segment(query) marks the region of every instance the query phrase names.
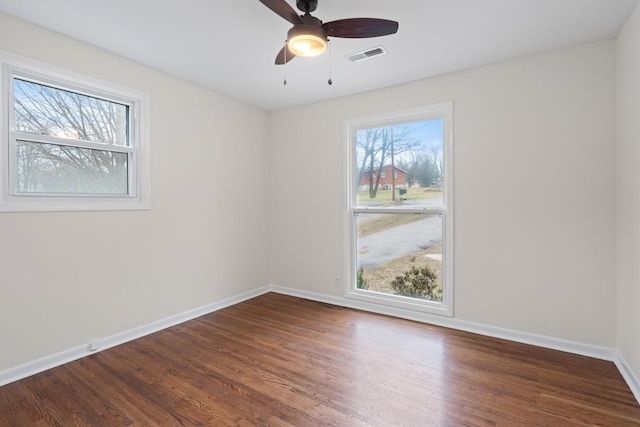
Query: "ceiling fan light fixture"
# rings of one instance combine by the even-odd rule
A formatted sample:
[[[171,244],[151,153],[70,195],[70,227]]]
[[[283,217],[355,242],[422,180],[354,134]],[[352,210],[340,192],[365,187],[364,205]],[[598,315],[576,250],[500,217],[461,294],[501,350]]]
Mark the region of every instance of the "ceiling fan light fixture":
[[[326,32],[323,27],[304,25],[296,25],[288,32],[288,47],[291,52],[298,56],[308,57],[312,57],[320,55],[326,50],[327,40]]]

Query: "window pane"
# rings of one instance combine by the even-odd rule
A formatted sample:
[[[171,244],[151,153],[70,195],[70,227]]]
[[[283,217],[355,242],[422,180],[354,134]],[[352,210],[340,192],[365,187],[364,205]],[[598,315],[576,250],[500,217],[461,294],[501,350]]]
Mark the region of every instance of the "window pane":
[[[355,159],[356,183],[355,181],[356,206],[361,207],[367,206],[424,207],[443,208],[444,204],[442,193],[443,161],[443,136],[444,132],[442,119],[430,120],[357,130],[355,136],[356,155]]]
[[[128,154],[115,152],[18,140],[16,145],[17,157],[17,192],[22,193],[55,193],[128,195]]]
[[[129,145],[128,137],[128,106],[101,99],[18,79],[14,79],[15,130],[20,132],[105,143],[125,146]]]
[[[443,275],[442,260],[442,245],[443,221],[439,215],[393,214],[356,214],[357,226],[356,287],[370,291],[442,302],[442,279]]]

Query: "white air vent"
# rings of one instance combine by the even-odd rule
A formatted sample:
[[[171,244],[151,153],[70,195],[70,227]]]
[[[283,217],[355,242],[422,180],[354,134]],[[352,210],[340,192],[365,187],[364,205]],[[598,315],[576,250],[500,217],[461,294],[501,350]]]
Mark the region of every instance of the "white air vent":
[[[363,51],[351,54],[346,57],[349,61],[353,62],[357,62],[366,59],[376,56],[382,55],[387,53],[383,46],[380,46]]]

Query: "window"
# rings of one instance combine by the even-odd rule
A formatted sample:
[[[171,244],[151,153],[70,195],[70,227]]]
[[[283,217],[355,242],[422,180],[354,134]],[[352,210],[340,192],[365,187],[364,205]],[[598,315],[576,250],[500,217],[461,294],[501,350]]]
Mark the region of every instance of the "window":
[[[1,187],[0,211],[149,209],[149,149],[147,141],[148,95],[143,93],[75,73],[0,52],[2,63],[2,149],[0,153]]]
[[[346,243],[348,258],[345,275],[345,297],[444,315],[453,315],[453,231],[452,133],[453,109],[452,102],[434,105],[380,116],[348,120],[344,123],[347,152],[347,210],[345,219]],[[393,178],[382,182],[383,171],[393,171]]]

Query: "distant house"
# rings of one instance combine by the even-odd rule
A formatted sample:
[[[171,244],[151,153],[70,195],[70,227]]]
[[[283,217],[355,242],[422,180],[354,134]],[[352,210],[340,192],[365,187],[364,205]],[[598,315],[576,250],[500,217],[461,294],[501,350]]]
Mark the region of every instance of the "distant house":
[[[392,173],[392,167],[389,165],[385,165],[380,171],[379,189],[391,189],[394,181],[396,188],[404,188],[408,187],[406,178],[407,172],[401,168],[395,167],[393,169],[393,176]],[[360,192],[368,191],[370,184],[376,185],[378,169],[376,169],[373,175],[373,179],[371,183],[370,182],[368,173],[363,173],[360,178],[359,189]]]

